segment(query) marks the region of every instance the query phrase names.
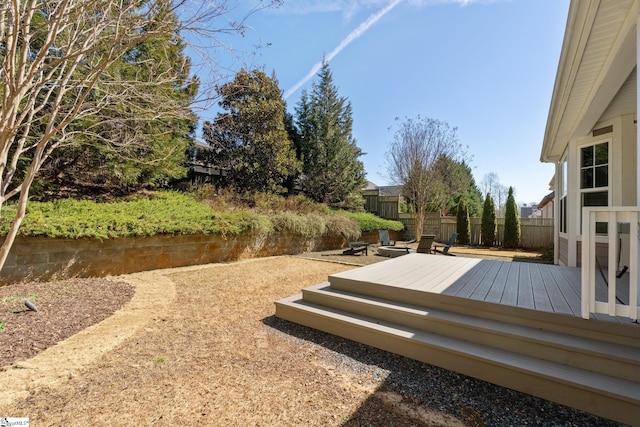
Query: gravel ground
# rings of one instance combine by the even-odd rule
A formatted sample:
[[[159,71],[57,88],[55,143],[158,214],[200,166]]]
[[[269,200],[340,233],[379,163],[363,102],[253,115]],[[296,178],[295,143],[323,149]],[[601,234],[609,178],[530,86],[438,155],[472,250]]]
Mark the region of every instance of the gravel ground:
[[[455,417],[468,426],[573,426],[577,427],[622,426],[621,424],[542,399],[479,380],[431,365],[381,350],[272,317],[268,324],[292,339],[302,342],[312,342],[325,348],[324,356],[329,363],[342,369],[367,374],[379,382],[378,392],[387,392],[400,396],[414,408],[430,408]],[[358,414],[353,415],[354,424],[347,423],[344,425],[357,425]]]
[[[327,355],[333,363],[346,369],[366,372],[380,380],[382,390],[390,390],[401,395],[418,406],[424,405],[449,414],[454,414],[470,426],[623,426],[618,423],[604,419],[558,404],[450,371],[334,336],[273,317],[271,321],[272,326],[290,336],[314,342],[330,350]],[[343,255],[341,250],[300,254],[304,258],[358,265],[366,265],[387,260],[388,258],[377,255],[377,247],[372,245],[367,255]],[[541,262],[537,253],[519,251],[515,252],[457,247],[457,256],[478,257],[506,261]],[[414,248],[415,244],[407,242],[398,242],[398,246],[408,246]]]

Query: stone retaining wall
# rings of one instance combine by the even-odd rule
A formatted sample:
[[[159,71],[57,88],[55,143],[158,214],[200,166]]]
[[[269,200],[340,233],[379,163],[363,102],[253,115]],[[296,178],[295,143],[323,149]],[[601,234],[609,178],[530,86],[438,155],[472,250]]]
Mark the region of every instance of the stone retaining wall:
[[[308,239],[300,235],[285,233],[274,233],[263,236],[253,232],[248,232],[238,235],[187,235],[140,237],[103,240],[89,239],[55,239],[40,237],[18,237],[0,274],[0,285],[27,280],[37,280],[41,281],[74,277],[99,277],[165,268],[231,261],[238,259],[302,253],[308,251],[321,251],[345,247],[347,242],[341,235],[327,235],[317,239]]]

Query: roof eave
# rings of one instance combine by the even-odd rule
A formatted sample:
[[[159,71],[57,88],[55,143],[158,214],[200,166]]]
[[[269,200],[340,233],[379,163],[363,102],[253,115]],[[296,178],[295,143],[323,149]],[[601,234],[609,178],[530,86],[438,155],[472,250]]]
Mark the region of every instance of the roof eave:
[[[560,160],[568,144],[568,138],[563,138],[558,135],[560,124],[566,107],[576,74],[586,47],[586,43],[591,29],[593,25],[600,0],[592,1],[571,1],[568,13],[564,37],[548,116],[540,159],[543,162],[556,162]]]

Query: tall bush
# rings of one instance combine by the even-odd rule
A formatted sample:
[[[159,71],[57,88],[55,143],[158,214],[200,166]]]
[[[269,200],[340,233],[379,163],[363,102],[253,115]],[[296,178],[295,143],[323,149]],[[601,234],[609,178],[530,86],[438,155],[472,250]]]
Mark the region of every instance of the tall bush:
[[[458,242],[464,245],[468,245],[470,241],[470,223],[469,218],[468,207],[466,201],[464,197],[460,198],[458,205],[456,217],[457,217],[457,224]]]
[[[520,223],[517,206],[513,194],[513,188],[510,186],[506,204],[505,216],[504,237],[504,247],[509,248],[515,248],[519,247],[521,235]]]
[[[481,226],[481,232],[482,244],[489,247],[493,245],[495,241],[497,224],[496,220],[495,203],[489,192],[487,194],[483,207]]]
[[[302,162],[302,174],[299,182],[305,195],[315,201],[327,204],[332,207],[354,210],[365,206],[361,193],[366,184],[364,165],[360,159],[363,154],[352,134],[353,122],[351,103],[346,98],[339,95],[338,89],[333,80],[328,61],[323,60],[321,69],[312,85],[310,93],[303,91],[296,109],[297,117],[296,124],[298,132],[294,138],[299,158]]]

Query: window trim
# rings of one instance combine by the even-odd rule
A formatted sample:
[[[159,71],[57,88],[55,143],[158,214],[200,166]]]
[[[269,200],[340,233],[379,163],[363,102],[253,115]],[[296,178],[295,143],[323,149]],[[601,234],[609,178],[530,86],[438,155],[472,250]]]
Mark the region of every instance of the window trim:
[[[582,233],[582,208],[585,207],[584,202],[584,194],[606,192],[607,194],[607,204],[602,206],[612,206],[611,181],[612,177],[611,176],[612,144],[612,137],[589,141],[588,143],[581,144],[577,146],[577,154],[578,158],[577,165],[577,173],[578,205],[580,210],[579,217],[580,221],[579,223],[580,227],[577,234],[581,237]],[[582,173],[583,169],[582,160],[582,150],[587,147],[594,147],[594,165],[590,166],[596,169],[595,160],[595,146],[606,143],[607,143],[607,186],[595,187],[595,172],[593,177],[594,183],[594,187],[582,188]],[[599,234],[596,236],[604,236],[603,234]]]
[[[564,237],[568,237],[568,215],[567,210],[568,190],[569,172],[568,155],[566,151],[561,160],[559,190],[560,196],[558,199],[558,230],[560,235]]]

